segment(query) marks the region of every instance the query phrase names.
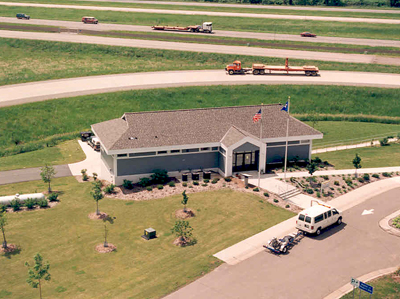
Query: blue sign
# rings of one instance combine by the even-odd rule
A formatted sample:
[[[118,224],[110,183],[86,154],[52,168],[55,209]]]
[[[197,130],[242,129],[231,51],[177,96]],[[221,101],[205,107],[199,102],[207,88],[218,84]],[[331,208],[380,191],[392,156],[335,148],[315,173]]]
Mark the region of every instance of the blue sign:
[[[373,294],[373,287],[367,284],[360,281],[359,284],[359,289],[364,291],[370,294]]]

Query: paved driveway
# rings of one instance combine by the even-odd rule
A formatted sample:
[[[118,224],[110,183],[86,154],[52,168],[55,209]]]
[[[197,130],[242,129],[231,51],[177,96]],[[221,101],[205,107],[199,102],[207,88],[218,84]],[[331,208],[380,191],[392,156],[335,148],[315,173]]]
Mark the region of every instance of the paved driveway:
[[[264,251],[243,262],[233,266],[225,264],[209,274],[172,294],[168,295],[166,299],[184,298],[188,299],[201,298],[225,299],[230,298],[287,298],[306,299],[323,298],[335,290],[348,283],[351,277],[358,277],[375,270],[400,265],[400,239],[385,232],[379,227],[378,221],[400,208],[400,187],[375,197],[344,212],[344,224],[338,227],[334,227],[326,231],[319,237],[306,237],[286,255],[276,256]],[[375,209],[372,215],[360,215],[365,210]]]
[[[41,173],[40,167],[36,168],[30,168],[14,170],[4,171],[0,171],[0,185],[15,183],[29,181],[37,180],[41,180],[40,171]],[[72,174],[68,166],[69,165],[56,165],[54,166],[56,173],[55,178],[62,177],[72,176]]]

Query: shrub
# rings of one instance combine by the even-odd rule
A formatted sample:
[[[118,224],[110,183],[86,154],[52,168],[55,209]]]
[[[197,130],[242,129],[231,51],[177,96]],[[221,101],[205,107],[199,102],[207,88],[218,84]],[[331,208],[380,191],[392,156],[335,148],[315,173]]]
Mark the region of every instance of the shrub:
[[[209,185],[207,183],[203,183],[202,186],[205,187]]]
[[[351,186],[353,184],[352,180],[348,178],[348,179],[345,180],[346,184],[349,186]]]
[[[166,182],[169,178],[168,173],[166,170],[158,169],[154,170],[153,169],[153,173],[151,176],[151,180],[156,184],[162,184]]]
[[[329,177],[327,175],[323,175],[322,178],[325,180],[329,180]]]
[[[372,174],[372,177],[377,178],[381,177],[378,175],[380,174]]]
[[[219,180],[215,178],[215,180],[214,178],[211,182],[212,184],[216,184]]]
[[[260,191],[258,187],[257,187],[252,190],[255,192],[259,192]]]
[[[269,197],[269,193],[265,192],[262,194],[266,197]]]
[[[370,179],[370,177],[368,173],[366,173],[363,175],[363,179],[366,181],[369,181]]]
[[[307,191],[306,192],[309,194],[313,194],[314,192],[314,190],[310,188],[305,190]]]
[[[152,186],[147,186],[146,189],[148,191],[152,191],[153,187],[152,189]]]
[[[173,181],[171,181],[167,184],[171,187],[175,187],[175,182]]]
[[[40,208],[44,208],[48,207],[48,201],[45,199],[40,200],[38,202],[38,206],[39,204]]]
[[[28,198],[24,203],[24,204],[28,209],[32,209],[36,204],[36,200],[32,199],[33,198]]]
[[[101,181],[94,181],[96,182],[92,182],[93,188],[94,189],[99,189],[101,192],[101,188],[103,185]]]
[[[89,178],[86,173],[82,175],[82,180],[84,181],[88,181]]]
[[[193,186],[191,185],[187,188],[193,188]]]
[[[272,200],[276,203],[278,203],[280,201],[277,199]]]
[[[320,192],[317,192],[316,194],[319,199],[321,196]]]
[[[346,189],[346,186],[344,185],[341,187],[344,189]]]
[[[195,186],[199,185],[199,182],[198,181],[193,181],[193,185],[197,185]]]
[[[364,183],[364,179],[361,177],[359,177],[358,180],[360,183]]]
[[[160,190],[164,189],[163,188],[163,185],[159,184],[158,186],[157,184],[157,189]]]
[[[87,173],[87,169],[82,169],[81,172],[82,175],[85,175]]]
[[[286,208],[290,208],[290,205],[287,204],[285,207]]]
[[[146,177],[142,178],[140,178],[138,184],[139,186],[144,187],[148,186],[150,183],[150,179]]]
[[[317,182],[317,181],[316,177],[312,176],[314,177],[311,177],[311,181],[313,182]]]
[[[383,146],[388,146],[389,145],[388,138],[382,138],[384,139],[380,140],[380,145]]]
[[[227,182],[231,182],[231,178],[230,177],[226,177],[223,179]]]
[[[0,205],[0,213],[6,212],[7,207],[5,205],[1,204]]]
[[[385,177],[391,177],[392,175],[391,174],[387,172],[383,172],[382,175]]]
[[[104,192],[108,194],[111,194],[115,192],[115,190],[114,190],[116,186],[113,184],[111,184],[109,185],[104,188]]]
[[[98,174],[94,172],[92,174],[94,180],[97,180]]]
[[[312,159],[311,163],[312,162],[319,164],[323,162],[322,161],[319,157],[314,157],[316,158]]]
[[[334,181],[334,185],[339,186],[339,184],[340,186],[339,181]]]
[[[47,198],[50,202],[57,201],[58,197],[58,194],[56,193],[51,193]]]
[[[14,210],[12,211],[16,211],[20,210],[20,209],[22,205],[21,201],[18,199],[17,198],[13,199],[10,203],[10,207]]]
[[[204,179],[204,183],[209,183],[210,180],[208,179]]]
[[[133,185],[132,181],[128,180],[123,180],[123,187],[126,189],[133,189]]]
[[[183,187],[187,187],[187,183],[185,182],[183,183],[182,184]]]

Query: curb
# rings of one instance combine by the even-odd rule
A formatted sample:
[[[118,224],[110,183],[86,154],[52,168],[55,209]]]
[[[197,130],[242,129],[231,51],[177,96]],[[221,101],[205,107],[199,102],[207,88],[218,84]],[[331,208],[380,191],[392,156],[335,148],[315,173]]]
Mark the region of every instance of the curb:
[[[400,230],[392,227],[392,226],[389,225],[389,221],[394,218],[400,215],[400,210],[397,211],[384,218],[379,222],[379,226],[385,231],[390,234],[400,237]]]
[[[357,279],[364,282],[367,282],[380,277],[393,273],[398,269],[399,269],[400,265],[393,267],[379,270],[369,273],[358,278]],[[353,286],[349,283],[346,284],[339,289],[337,290],[322,299],[340,299],[340,298],[353,290]]]

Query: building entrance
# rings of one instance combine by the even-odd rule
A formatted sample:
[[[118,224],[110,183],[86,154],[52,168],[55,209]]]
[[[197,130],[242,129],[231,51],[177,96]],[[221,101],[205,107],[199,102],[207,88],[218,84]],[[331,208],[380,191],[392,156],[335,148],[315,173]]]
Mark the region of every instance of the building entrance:
[[[234,152],[233,156],[232,167],[232,171],[235,172],[243,171],[248,170],[258,170],[259,151],[254,151],[250,152]]]

